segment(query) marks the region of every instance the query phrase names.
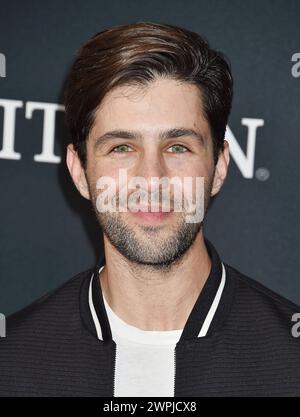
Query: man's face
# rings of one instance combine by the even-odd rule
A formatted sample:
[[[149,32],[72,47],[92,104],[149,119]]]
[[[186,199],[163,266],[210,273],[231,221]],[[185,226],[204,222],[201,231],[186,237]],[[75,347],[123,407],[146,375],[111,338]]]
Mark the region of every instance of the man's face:
[[[87,142],[87,166],[85,174],[89,193],[97,218],[106,238],[122,255],[133,262],[159,269],[167,268],[182,257],[194,242],[202,226],[202,222],[195,223],[186,221],[186,212],[175,211],[157,215],[135,213],[129,210],[125,212],[99,212],[96,201],[100,191],[95,187],[99,177],[108,176],[114,179],[119,185],[119,169],[126,170],[128,182],[132,177],[144,177],[150,187],[152,177],[181,177],[204,177],[205,193],[204,207],[206,211],[210,199],[215,169],[213,161],[213,145],[209,125],[203,116],[202,103],[199,91],[196,86],[169,79],[160,79],[143,89],[137,86],[124,86],[116,88],[106,95],[95,115],[95,121]],[[200,134],[203,140],[191,134],[175,137],[159,138],[159,132],[177,128],[191,129]],[[99,138],[106,133],[118,130],[133,131],[139,134],[140,138],[124,137],[120,134],[107,139]],[[137,190],[130,188],[127,196]],[[174,202],[171,191],[171,209]],[[150,212],[150,200],[148,207]]]

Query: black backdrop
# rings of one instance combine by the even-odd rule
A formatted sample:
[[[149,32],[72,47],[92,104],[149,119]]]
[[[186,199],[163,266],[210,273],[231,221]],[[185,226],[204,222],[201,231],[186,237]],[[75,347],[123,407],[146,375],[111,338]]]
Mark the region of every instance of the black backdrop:
[[[49,290],[56,287],[75,274],[92,266],[102,249],[101,231],[97,226],[89,205],[73,188],[64,161],[68,136],[63,123],[63,112],[59,106],[62,102],[62,88],[68,68],[73,59],[75,50],[93,34],[110,26],[144,20],[178,24],[205,36],[213,47],[224,52],[231,61],[235,83],[235,94],[228,132],[232,152],[230,168],[226,183],[211,207],[205,226],[205,234],[212,241],[223,260],[283,295],[300,304],[299,202],[299,151],[300,113],[299,104],[300,82],[300,1],[191,1],[115,1],[13,1],[1,0],[0,17],[0,50],[6,69],[6,77],[0,77],[0,189],[1,193],[0,218],[0,313],[9,314],[21,308]]]

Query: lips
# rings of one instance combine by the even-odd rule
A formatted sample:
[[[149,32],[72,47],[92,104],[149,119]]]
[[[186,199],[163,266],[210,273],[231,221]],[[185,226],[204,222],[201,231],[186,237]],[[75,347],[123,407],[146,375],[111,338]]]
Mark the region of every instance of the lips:
[[[154,224],[158,225],[159,224],[164,223],[165,220],[169,219],[172,214],[171,212],[165,212],[161,211],[157,212],[145,212],[138,210],[140,211],[134,212],[130,212],[130,213],[138,222],[142,222],[144,224],[154,225]]]
[[[137,206],[128,210],[134,213],[136,212],[148,214],[164,213],[173,212],[173,208],[168,209],[167,211],[163,211],[163,207],[161,206],[154,207],[144,206]]]

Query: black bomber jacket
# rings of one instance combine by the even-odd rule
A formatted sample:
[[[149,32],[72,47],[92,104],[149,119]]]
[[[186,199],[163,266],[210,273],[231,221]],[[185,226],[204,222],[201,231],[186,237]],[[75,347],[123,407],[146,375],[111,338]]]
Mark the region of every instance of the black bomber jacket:
[[[174,397],[195,396],[300,396],[300,340],[291,330],[294,324],[292,318],[295,313],[300,313],[300,307],[289,301],[222,261],[212,243],[205,238],[205,243],[212,261],[210,274],[190,313],[175,349],[175,370]],[[114,385],[116,350],[102,296],[100,280],[96,278],[100,267],[106,263],[104,254],[95,267],[79,274],[67,281],[61,286],[43,296],[28,306],[8,317],[6,337],[0,339],[0,396],[75,396],[114,397]]]

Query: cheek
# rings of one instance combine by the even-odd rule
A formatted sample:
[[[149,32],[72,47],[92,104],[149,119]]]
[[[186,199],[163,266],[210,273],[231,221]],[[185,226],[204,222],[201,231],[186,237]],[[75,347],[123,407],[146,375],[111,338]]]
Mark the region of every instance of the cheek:
[[[118,164],[118,166],[105,158],[89,158],[88,161],[87,168],[87,172],[90,178],[94,180],[104,176],[112,177],[113,178],[117,178],[118,176],[118,171],[120,167]]]
[[[96,163],[93,165],[91,164],[89,168],[89,174],[90,183],[93,188],[94,195],[98,195],[102,191],[106,190],[106,192],[109,187],[110,192],[114,193],[118,191],[120,187],[120,181],[124,180],[124,179],[119,171],[120,167],[112,167],[111,165],[107,165],[102,163]],[[99,181],[98,185],[101,184],[105,184],[104,188],[97,189],[97,182]],[[124,187],[124,183],[122,181],[121,186]]]
[[[202,159],[196,158],[192,159],[183,161],[176,160],[178,161],[173,161],[169,165],[169,176],[190,177],[194,177],[198,176],[207,178],[211,176],[213,170],[213,166],[212,162],[207,159]]]

